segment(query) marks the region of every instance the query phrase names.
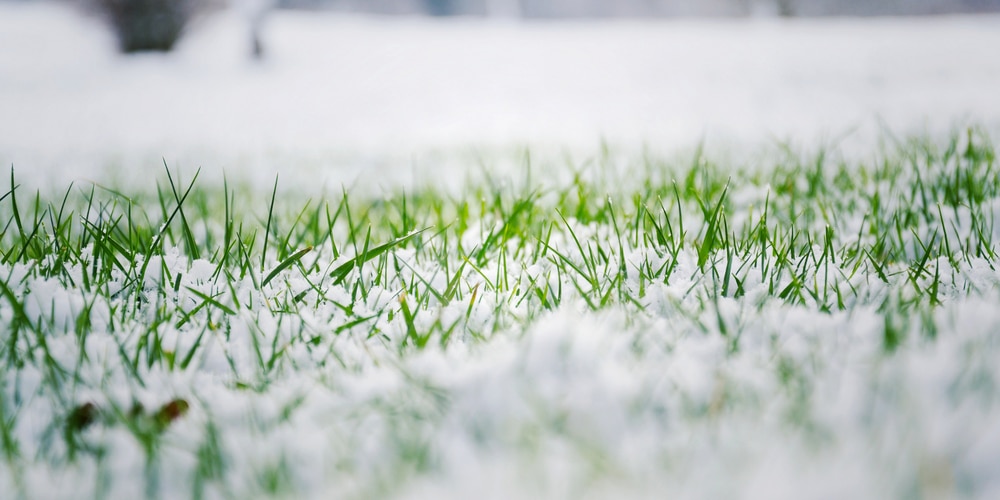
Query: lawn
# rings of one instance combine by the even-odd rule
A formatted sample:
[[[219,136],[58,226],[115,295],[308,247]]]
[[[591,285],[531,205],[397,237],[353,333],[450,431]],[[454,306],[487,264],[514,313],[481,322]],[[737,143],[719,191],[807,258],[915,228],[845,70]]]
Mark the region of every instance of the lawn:
[[[707,147],[671,157],[606,147],[586,159],[521,154],[514,169],[494,170],[490,159],[467,167],[457,189],[430,182],[372,190],[347,187],[306,192],[231,180],[199,179],[200,171],[169,164],[144,187],[112,178],[33,188],[20,185],[16,164],[0,197],[0,489],[6,497],[387,498],[994,498],[1000,494],[1000,274],[997,269],[1000,168],[990,131],[972,126],[944,136],[891,137],[862,154],[774,145],[758,156],[738,160]]]

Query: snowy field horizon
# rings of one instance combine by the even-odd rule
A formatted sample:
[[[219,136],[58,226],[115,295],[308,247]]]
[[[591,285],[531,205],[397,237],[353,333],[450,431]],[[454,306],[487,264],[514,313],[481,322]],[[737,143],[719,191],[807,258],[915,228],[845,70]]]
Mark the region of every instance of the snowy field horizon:
[[[0,165],[8,169],[0,194],[0,498],[608,499],[997,499],[1000,491],[1000,15],[887,18],[560,21],[400,18],[276,11],[263,24],[264,58],[250,59],[247,16],[226,9],[200,17],[172,53],[122,56],[106,26],[61,2],[0,2]]]
[[[249,58],[248,21],[238,10],[217,12],[198,18],[174,52],[123,57],[115,53],[114,40],[100,20],[62,4],[0,3],[0,106],[6,118],[0,124],[0,162],[21,171],[23,182],[45,185],[50,178],[94,178],[112,163],[158,172],[163,162],[194,168],[258,177],[266,185],[278,170],[287,170],[286,182],[305,176],[310,187],[318,174],[331,185],[350,184],[366,170],[413,172],[414,163],[441,153],[510,154],[528,147],[557,154],[591,155],[606,145],[632,153],[688,153],[700,144],[741,155],[786,142],[804,148],[832,147],[865,153],[885,135],[945,134],[970,123],[1000,131],[1000,60],[990,48],[1000,46],[1000,15],[856,19],[700,19],[532,22],[463,18],[440,20],[276,11],[264,26],[265,60]]]

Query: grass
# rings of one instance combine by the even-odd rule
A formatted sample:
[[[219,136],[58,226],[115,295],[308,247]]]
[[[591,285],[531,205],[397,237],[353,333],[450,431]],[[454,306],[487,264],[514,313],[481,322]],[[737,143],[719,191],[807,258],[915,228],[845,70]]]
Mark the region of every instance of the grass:
[[[564,480],[584,492],[602,482],[640,484],[661,474],[675,490],[688,474],[674,456],[699,457],[697,444],[677,442],[680,427],[707,441],[748,425],[772,430],[786,452],[821,462],[852,446],[877,440],[865,459],[877,473],[862,483],[868,494],[980,495],[989,482],[963,466],[961,447],[940,450],[917,438],[892,436],[899,421],[924,425],[920,402],[937,398],[892,377],[920,372],[910,365],[939,348],[962,362],[930,365],[946,371],[948,409],[972,401],[994,417],[999,385],[988,360],[999,351],[986,305],[997,298],[996,243],[1000,179],[994,142],[984,131],[972,127],[941,142],[922,138],[894,142],[865,161],[842,161],[834,150],[804,154],[780,147],[763,162],[741,167],[717,163],[699,149],[688,162],[647,158],[618,165],[608,151],[583,164],[532,165],[511,176],[486,172],[457,194],[430,186],[373,197],[344,191],[306,201],[279,195],[277,178],[269,197],[224,185],[200,186],[198,176],[164,166],[163,177],[149,192],[124,193],[102,185],[68,185],[58,197],[25,190],[12,168],[9,187],[0,197],[0,459],[7,496],[318,496],[337,483],[343,497],[402,495],[427,482],[450,491],[465,470],[452,445],[468,446],[480,460],[507,460],[542,472],[521,472],[512,494],[560,496],[550,459],[561,455],[579,473]],[[855,372],[856,416],[842,418],[821,398],[823,386]],[[741,460],[766,448],[752,444],[712,446],[730,472],[754,469]],[[632,434],[656,437],[638,446],[642,464],[633,464],[620,447]],[[966,307],[979,316],[979,337],[959,333]],[[944,409],[946,427],[959,435],[967,422]],[[56,489],[46,479],[73,479],[82,489]],[[915,453],[912,464],[889,458],[900,450]],[[924,460],[949,473],[941,485]],[[617,424],[601,423],[594,412],[620,416]],[[586,351],[591,329],[603,348]],[[616,377],[622,388],[599,392]],[[496,385],[475,370],[493,371]]]

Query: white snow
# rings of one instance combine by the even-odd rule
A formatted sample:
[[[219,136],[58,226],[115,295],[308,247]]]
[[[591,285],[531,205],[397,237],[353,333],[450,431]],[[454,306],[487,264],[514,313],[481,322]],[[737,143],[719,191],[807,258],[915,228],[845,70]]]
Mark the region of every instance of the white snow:
[[[253,169],[265,185],[280,170],[288,181],[308,174],[312,186],[319,177],[338,187],[371,171],[394,172],[384,183],[410,179],[415,155],[432,150],[474,146],[491,149],[523,144],[592,149],[600,141],[665,150],[687,147],[704,138],[729,144],[756,144],[783,138],[808,143],[834,140],[860,127],[867,138],[883,123],[896,132],[945,129],[972,121],[1000,129],[1000,16],[891,19],[648,21],[522,23],[468,19],[446,21],[277,12],[265,24],[267,58],[258,64],[250,60],[245,16],[225,11],[199,19],[174,54],[121,57],[100,22],[59,4],[0,3],[0,163],[36,173],[41,185],[54,178],[89,178],[105,176],[110,164],[123,178],[161,168],[160,159],[190,167],[203,166],[213,179],[223,167],[231,173]]]
[[[686,248],[672,283],[649,285],[642,314],[626,307],[583,313],[581,300],[571,301],[528,325],[503,326],[485,343],[457,336],[450,347],[398,354],[406,330],[399,317],[372,319],[389,339],[368,338],[364,325],[331,335],[346,315],[329,303],[304,306],[301,317],[277,316],[264,304],[283,293],[308,289],[302,276],[283,277],[257,292],[247,280],[231,284],[240,303],[225,332],[206,327],[223,313],[211,308],[186,326],[165,325],[165,346],[190,350],[197,330],[209,332],[191,371],[139,365],[146,386],[138,387],[119,356],[120,344],[133,351],[157,304],[140,306],[139,319],[120,320],[99,301],[87,345],[79,346],[71,324],[87,300],[85,291],[40,278],[22,263],[0,269],[25,302],[28,318],[54,317],[49,344],[56,362],[72,369],[83,348],[89,357],[65,403],[128,409],[134,398],[152,410],[177,397],[191,402],[191,412],[167,429],[156,465],[145,469],[145,451],[121,424],[87,429],[83,440],[104,446],[104,463],[49,464],[32,458],[41,446],[61,446],[55,397],[45,392],[47,374],[30,362],[15,375],[0,373],[0,403],[18,393],[18,419],[10,431],[22,446],[24,472],[0,458],[0,490],[66,499],[105,488],[108,498],[141,497],[154,469],[164,497],[188,497],[197,454],[216,424],[226,472],[207,488],[209,498],[259,497],[264,476],[285,474],[296,496],[311,498],[881,498],[936,493],[986,499],[998,496],[1000,363],[1000,274],[984,259],[968,259],[942,288],[943,303],[929,320],[945,333],[932,342],[911,331],[893,356],[883,354],[884,318],[874,305],[888,285],[857,279],[859,305],[830,314],[767,297],[764,283],[748,281],[745,299],[721,298],[716,308],[691,307],[706,283],[695,275],[697,255]],[[123,58],[99,25],[59,5],[0,3],[0,165],[14,165],[20,180],[62,189],[72,180],[123,177],[147,188],[160,156],[188,167],[203,163],[208,179],[220,179],[223,168],[239,182],[270,183],[276,171],[295,187],[407,183],[418,170],[392,170],[434,149],[503,148],[523,143],[591,150],[603,139],[632,148],[680,149],[705,136],[742,145],[784,137],[807,143],[832,139],[858,125],[864,141],[879,122],[893,130],[942,129],[969,120],[1000,130],[1000,17],[854,20],[507,23],[342,17],[327,14],[279,13],[267,22],[268,59],[251,63],[240,17],[224,13],[199,22],[175,54]],[[180,289],[163,293],[186,310],[203,301],[192,290],[230,300],[229,292],[211,279],[215,265],[168,250],[145,278],[150,287],[162,282],[161,269],[183,274]],[[357,318],[400,304],[397,292],[372,287],[370,299],[354,303]],[[467,301],[419,310],[417,325],[465,316]],[[466,324],[490,329],[498,299],[483,291]],[[510,263],[511,272],[548,280],[544,262]],[[292,345],[272,373],[264,374],[256,356]],[[579,235],[611,242],[611,229],[570,222]],[[402,252],[393,258],[435,281],[443,279]],[[309,277],[348,303],[348,292],[315,272]],[[742,331],[738,352],[719,331],[719,322]],[[485,220],[461,237],[472,246],[495,221]],[[624,248],[628,259],[659,259],[646,248]],[[760,202],[763,190],[735,195],[738,203]],[[579,252],[557,236],[551,241],[576,260]],[[266,380],[271,384],[261,392],[235,385]],[[0,300],[0,321],[8,323],[15,312]],[[316,332],[324,333],[312,349],[300,339]],[[32,344],[23,338],[10,344],[27,353]],[[482,280],[466,268],[468,289]],[[109,286],[123,286],[120,272]]]

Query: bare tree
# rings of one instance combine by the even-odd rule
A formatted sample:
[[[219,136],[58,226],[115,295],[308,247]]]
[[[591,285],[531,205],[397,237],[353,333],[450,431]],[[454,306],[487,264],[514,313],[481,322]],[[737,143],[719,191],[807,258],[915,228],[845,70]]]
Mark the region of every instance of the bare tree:
[[[242,0],[241,5],[245,11],[249,25],[250,45],[250,50],[252,58],[257,59],[262,59],[265,54],[265,48],[263,36],[263,30],[265,22],[269,14],[276,7],[276,0]]]

